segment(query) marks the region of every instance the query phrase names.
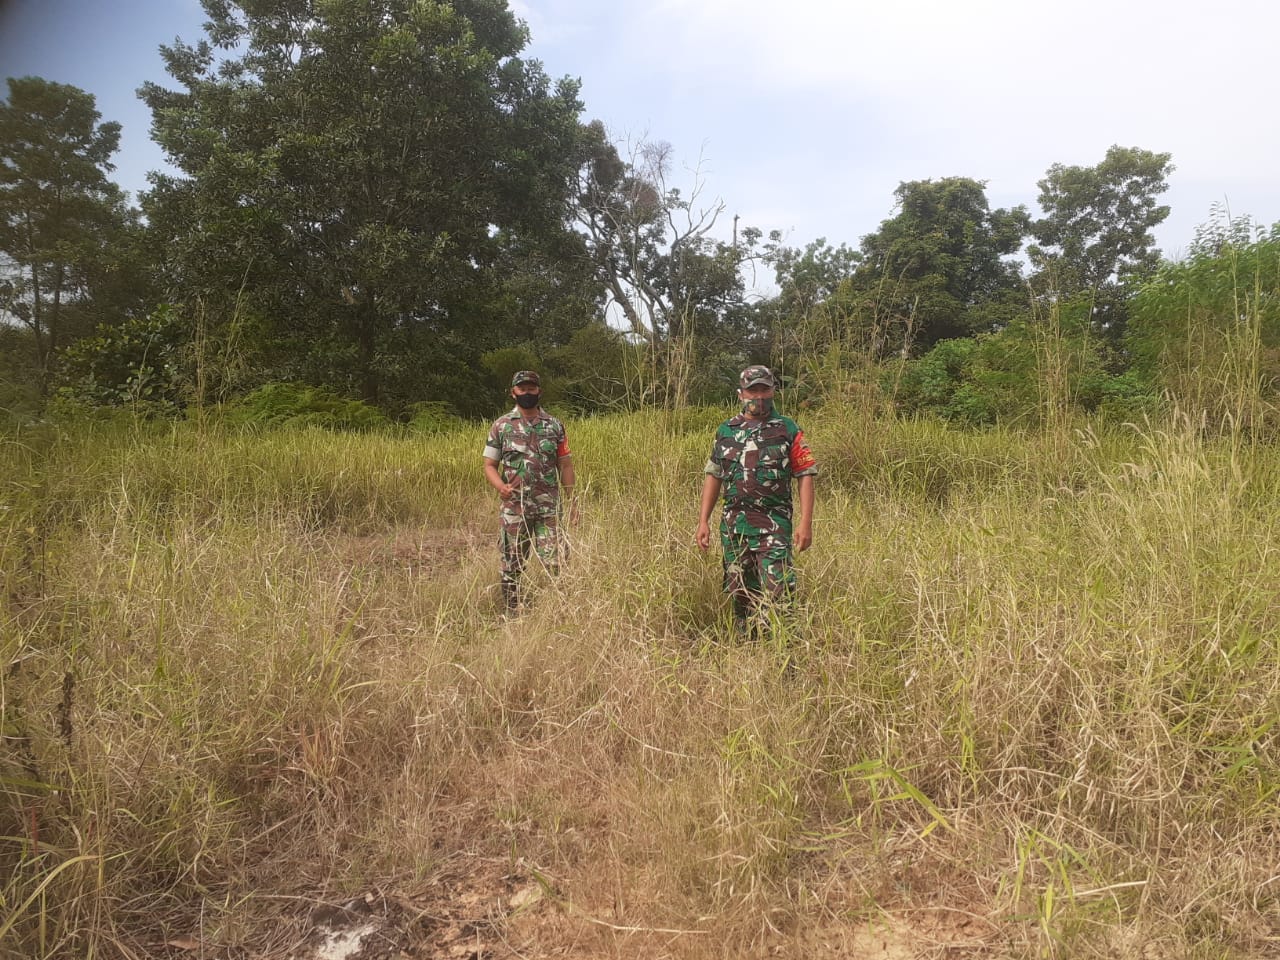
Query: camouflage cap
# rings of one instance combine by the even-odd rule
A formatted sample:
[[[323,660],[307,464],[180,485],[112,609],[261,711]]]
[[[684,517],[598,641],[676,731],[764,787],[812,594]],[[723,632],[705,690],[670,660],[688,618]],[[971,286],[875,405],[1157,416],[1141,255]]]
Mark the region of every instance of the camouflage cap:
[[[523,370],[515,373],[511,383],[512,387],[518,386],[522,384],[530,384],[536,386],[540,386],[540,380],[539,376],[536,372],[528,370]]]
[[[764,365],[752,365],[743,370],[739,379],[740,388],[744,389],[757,385],[765,385],[771,387],[776,387],[776,382],[773,373]]]

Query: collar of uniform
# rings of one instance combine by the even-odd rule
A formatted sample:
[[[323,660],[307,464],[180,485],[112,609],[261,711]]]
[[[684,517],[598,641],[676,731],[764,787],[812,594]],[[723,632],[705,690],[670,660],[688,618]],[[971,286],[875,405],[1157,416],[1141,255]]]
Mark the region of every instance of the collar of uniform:
[[[727,423],[730,427],[735,429],[745,427],[754,429],[765,425],[780,418],[776,410],[773,410],[767,418],[759,420],[750,418],[744,413],[740,413],[732,417]]]
[[[516,406],[507,415],[508,419],[517,420],[524,420],[520,407]],[[549,419],[550,416],[544,408],[539,408],[538,415],[532,422],[536,422],[540,420]]]

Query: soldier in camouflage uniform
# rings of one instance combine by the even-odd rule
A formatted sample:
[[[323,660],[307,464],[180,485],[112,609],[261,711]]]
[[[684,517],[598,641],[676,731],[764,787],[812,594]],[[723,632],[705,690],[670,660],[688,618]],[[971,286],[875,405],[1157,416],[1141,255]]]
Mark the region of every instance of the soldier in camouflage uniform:
[[[501,497],[500,525],[501,589],[508,612],[517,612],[521,603],[520,578],[531,548],[539,560],[552,574],[557,570],[562,549],[559,520],[561,494],[571,506],[575,475],[564,425],[541,408],[540,379],[535,371],[520,371],[513,376],[511,392],[517,407],[493,423],[483,452],[485,476]]]
[[[740,631],[770,604],[792,599],[796,584],[791,551],[804,551],[811,545],[816,461],[797,423],[773,410],[775,379],[767,366],[752,366],[741,372],[738,395],[743,404],[742,412],[719,426],[707,464],[696,541],[703,551],[710,547],[710,518],[723,488],[724,506],[720,529],[724,569],[724,589],[732,599],[735,623]],[[800,507],[798,522],[793,526],[792,478],[797,480]]]

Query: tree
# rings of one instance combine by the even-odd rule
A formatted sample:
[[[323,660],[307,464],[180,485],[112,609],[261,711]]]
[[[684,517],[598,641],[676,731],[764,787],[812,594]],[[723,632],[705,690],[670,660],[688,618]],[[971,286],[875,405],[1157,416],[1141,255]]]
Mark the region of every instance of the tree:
[[[9,101],[0,105],[0,270],[7,274],[0,290],[0,311],[29,331],[35,377],[42,395],[47,392],[53,367],[63,348],[111,317],[112,309],[125,312],[135,301],[137,289],[117,283],[138,265],[125,255],[136,245],[129,235],[138,231],[136,217],[127,207],[123,193],[108,177],[120,135],[119,123],[102,122],[92,95],[80,89],[34,77],[8,79]]]
[[[761,249],[761,260],[773,269],[778,292],[756,301],[732,319],[743,326],[738,335],[752,359],[768,363],[785,380],[789,398],[812,397],[817,386],[834,387],[830,373],[837,367],[842,375],[857,362],[846,348],[846,317],[839,311],[840,291],[852,277],[862,259],[861,253],[843,244],[833,247],[822,237],[800,249],[782,245],[780,232],[772,231]]]
[[[775,244],[767,253],[766,260],[773,266],[779,290],[779,302],[788,314],[797,317],[805,315],[832,296],[842,282],[853,276],[863,257],[861,253],[843,244],[834,248],[823,238],[819,238],[800,250]]]
[[[1032,226],[1036,244],[1028,249],[1037,273],[1034,282],[1038,291],[1059,298],[1085,295],[1094,301],[1095,327],[1117,338],[1122,335],[1127,313],[1124,305],[1129,291],[1153,275],[1161,260],[1151,231],[1166,219],[1171,208],[1156,201],[1168,187],[1168,178],[1172,171],[1171,154],[1112,145],[1102,162],[1092,167],[1053,165],[1039,184],[1039,203],[1045,215]]]
[[[672,145],[662,142],[641,142],[624,161],[598,121],[585,128],[591,140],[578,179],[576,219],[587,246],[587,255],[612,307],[624,317],[633,339],[648,346],[653,370],[652,386],[665,392],[669,401],[680,404],[691,394],[714,390],[717,386],[699,374],[708,372],[698,358],[726,352],[745,311],[744,265],[755,258],[762,233],[757,228],[744,227],[729,243],[712,235],[726,206],[720,199],[704,201],[705,184],[697,170],[688,196],[671,183]]]
[[[488,273],[506,245],[549,238],[565,243],[569,190],[579,152],[577,83],[565,79],[553,86],[537,62],[519,59],[528,36],[502,0],[455,0],[450,4],[395,0],[204,0],[208,39],[161,48],[170,73],[183,89],[175,91],[147,83],[140,92],[154,113],[153,132],[180,174],[155,176],[145,209],[166,243],[171,289],[212,316],[213,331],[250,333],[258,375],[327,383],[374,402],[403,404],[466,382],[480,354],[500,337],[504,324]]]
[[[927,349],[940,340],[996,329],[1016,313],[1022,283],[1018,264],[1009,258],[1018,252],[1029,227],[1029,217],[1024,207],[990,210],[985,193],[985,182],[951,176],[940,180],[902,182],[895,192],[899,212],[861,241],[862,261],[854,275],[850,292],[860,299],[871,323],[884,333],[880,338],[883,350]]]

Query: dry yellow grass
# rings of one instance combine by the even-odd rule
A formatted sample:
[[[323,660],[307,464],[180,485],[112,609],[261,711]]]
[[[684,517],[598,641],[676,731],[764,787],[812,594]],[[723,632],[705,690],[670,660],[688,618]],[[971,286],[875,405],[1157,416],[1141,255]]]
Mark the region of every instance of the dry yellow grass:
[[[482,432],[423,438],[284,432],[255,436],[185,428],[27,436],[5,442],[0,591],[0,950],[31,957],[148,957],[198,942],[207,956],[289,956],[316,901],[339,902],[375,889],[410,904],[436,889],[459,901],[466,876],[533,878],[545,893],[537,909],[488,915],[486,956],[875,956],[876,943],[932,955],[1100,957],[1254,957],[1280,950],[1279,604],[1280,456],[1182,430],[1041,436],[811,417],[805,425],[823,464],[814,548],[801,558],[802,605],[771,644],[731,642],[715,559],[691,547],[701,469],[716,412],[683,417],[640,414],[570,424],[585,506],[568,568],[516,623],[497,617],[494,508],[478,469]],[[417,918],[418,950],[445,927]]]

